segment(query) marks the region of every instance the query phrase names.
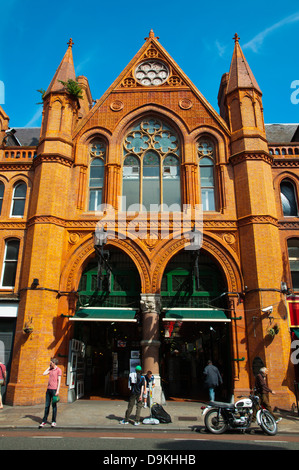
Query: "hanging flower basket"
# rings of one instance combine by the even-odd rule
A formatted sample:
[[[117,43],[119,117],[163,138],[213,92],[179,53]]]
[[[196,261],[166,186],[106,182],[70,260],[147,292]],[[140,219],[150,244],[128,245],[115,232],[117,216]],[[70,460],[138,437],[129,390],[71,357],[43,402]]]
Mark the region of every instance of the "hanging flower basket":
[[[32,327],[31,323],[25,322],[24,326],[23,331],[25,334],[31,334],[33,331],[33,325]]]
[[[274,325],[273,327],[268,329],[267,333],[270,337],[274,338],[276,334],[277,335],[279,333],[279,329],[278,325]]]
[[[33,327],[26,327],[26,325],[23,329],[23,332],[26,334],[31,334],[33,331]]]

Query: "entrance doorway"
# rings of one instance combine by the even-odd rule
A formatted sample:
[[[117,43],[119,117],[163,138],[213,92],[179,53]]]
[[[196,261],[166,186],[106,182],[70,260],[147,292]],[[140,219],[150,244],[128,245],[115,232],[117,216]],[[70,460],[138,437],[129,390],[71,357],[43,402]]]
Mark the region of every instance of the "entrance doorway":
[[[172,258],[164,271],[161,288],[162,309],[161,322],[161,377],[165,398],[203,400],[208,400],[208,393],[204,386],[203,371],[209,359],[218,367],[223,378],[223,386],[216,391],[216,400],[230,400],[232,392],[232,372],[230,330],[230,311],[225,293],[227,292],[226,284],[221,268],[209,254],[201,250],[196,267],[194,253],[184,250]],[[179,312],[176,319],[170,313]]]
[[[109,264],[111,268],[111,276],[108,283],[105,268],[101,273],[102,278],[100,284],[97,262],[92,258],[82,274],[79,286],[79,297],[74,322],[74,337],[85,344],[85,352],[83,364],[84,398],[116,397],[128,395],[128,378],[130,370],[130,364],[140,362],[140,352],[141,330],[139,311],[140,305],[140,278],[136,267],[131,259],[119,249],[113,247],[109,251]]]
[[[128,377],[130,369],[130,363],[136,365],[140,362],[140,351],[141,329],[137,322],[133,323],[119,322],[86,322],[77,322],[75,326],[75,337],[84,343],[85,347],[85,354],[83,367],[84,373],[84,398],[88,399],[92,399],[124,397],[128,395]]]
[[[220,388],[216,390],[216,400],[226,400],[230,398],[231,394],[231,377],[229,335],[229,323],[215,323],[186,321],[178,321],[176,322],[166,322],[164,329],[164,335],[161,358],[161,372],[164,395],[166,399],[178,399],[178,398],[204,401],[208,401],[208,391],[205,389],[203,371],[209,359],[217,366],[221,374],[223,380],[223,384]]]

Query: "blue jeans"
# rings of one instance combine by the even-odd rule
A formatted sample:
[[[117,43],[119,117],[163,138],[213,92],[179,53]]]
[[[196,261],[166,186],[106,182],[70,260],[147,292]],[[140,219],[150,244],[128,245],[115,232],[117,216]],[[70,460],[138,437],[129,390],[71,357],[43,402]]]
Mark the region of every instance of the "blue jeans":
[[[210,401],[215,401],[215,391],[213,387],[209,387],[209,397]]]
[[[56,390],[51,389],[47,389],[46,394],[46,401],[44,415],[43,422],[47,422],[47,420],[49,413],[51,403],[52,399],[55,395],[56,394]],[[56,422],[57,410],[57,403],[53,403],[52,401],[52,422]]]

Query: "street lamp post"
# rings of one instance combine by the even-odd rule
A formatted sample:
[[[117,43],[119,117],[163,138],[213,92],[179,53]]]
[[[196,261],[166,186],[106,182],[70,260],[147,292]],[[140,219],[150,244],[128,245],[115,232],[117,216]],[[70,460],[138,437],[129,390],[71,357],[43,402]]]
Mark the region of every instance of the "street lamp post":
[[[109,259],[110,254],[108,250],[104,251],[104,247],[107,242],[108,236],[107,232],[104,227],[95,232],[94,241],[94,246],[97,257],[98,262],[97,283],[97,287],[101,292],[103,289],[103,280],[105,276],[107,280],[107,291],[110,292],[111,290],[111,274],[112,270],[107,260]],[[107,274],[103,276],[102,271],[104,267]]]

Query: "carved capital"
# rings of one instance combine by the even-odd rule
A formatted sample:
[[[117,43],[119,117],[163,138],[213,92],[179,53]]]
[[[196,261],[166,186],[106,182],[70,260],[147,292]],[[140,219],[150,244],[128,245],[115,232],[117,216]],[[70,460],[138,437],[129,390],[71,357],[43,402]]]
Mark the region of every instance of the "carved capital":
[[[158,313],[159,315],[161,308],[161,296],[158,294],[141,294],[140,306],[143,313]]]

